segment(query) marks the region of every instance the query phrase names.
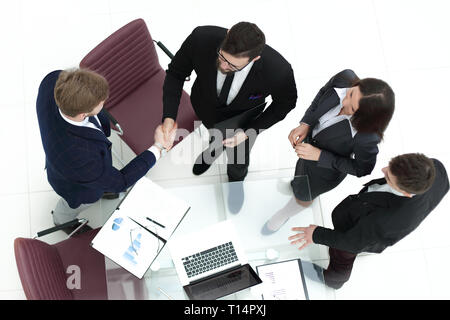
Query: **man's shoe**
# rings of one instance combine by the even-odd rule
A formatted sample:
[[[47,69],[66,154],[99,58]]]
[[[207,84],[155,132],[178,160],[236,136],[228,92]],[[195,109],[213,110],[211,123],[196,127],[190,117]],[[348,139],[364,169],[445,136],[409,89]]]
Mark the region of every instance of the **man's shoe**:
[[[204,160],[204,156],[203,156],[205,151],[201,153],[197,159],[193,167],[193,174],[198,176],[204,173],[210,168],[211,164],[207,164]]]
[[[228,184],[229,188],[228,201],[228,207],[229,211],[233,214],[235,214],[239,213],[243,205],[244,200],[244,196],[243,181],[239,181],[235,182],[232,182]]]
[[[102,199],[112,200],[115,199],[119,198],[119,193],[108,192],[104,192],[103,197],[102,195]]]

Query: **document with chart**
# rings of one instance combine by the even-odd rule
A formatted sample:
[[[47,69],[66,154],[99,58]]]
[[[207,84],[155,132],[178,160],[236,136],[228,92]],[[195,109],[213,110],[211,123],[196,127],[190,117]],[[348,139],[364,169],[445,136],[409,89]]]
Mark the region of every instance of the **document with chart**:
[[[262,295],[264,300],[307,300],[309,299],[300,258],[294,260],[285,261],[258,266],[257,267],[257,271],[259,276],[262,281],[262,288],[263,292]]]
[[[183,200],[178,198],[145,177],[137,182],[124,199],[117,210],[112,214],[91,243],[92,247],[137,277],[141,279],[178,226],[191,207]]]

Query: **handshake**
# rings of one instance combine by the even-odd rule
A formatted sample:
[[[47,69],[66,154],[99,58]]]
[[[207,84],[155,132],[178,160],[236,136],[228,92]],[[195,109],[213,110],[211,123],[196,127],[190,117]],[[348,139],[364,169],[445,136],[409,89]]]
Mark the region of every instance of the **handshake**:
[[[154,135],[154,141],[162,145],[167,151],[171,149],[173,145],[176,135],[177,126],[176,122],[172,119],[168,118],[166,118],[163,124],[159,125],[156,129]]]

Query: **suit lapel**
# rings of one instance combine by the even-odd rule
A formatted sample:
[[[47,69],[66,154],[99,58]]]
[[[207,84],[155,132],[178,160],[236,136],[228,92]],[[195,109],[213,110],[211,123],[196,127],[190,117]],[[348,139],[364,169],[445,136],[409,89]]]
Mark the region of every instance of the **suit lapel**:
[[[346,118],[320,131],[314,138],[315,139],[320,141],[321,140],[339,139],[343,136],[348,136],[349,139],[352,140],[352,135],[349,122]],[[329,131],[333,131],[332,135]]]
[[[86,127],[82,127],[70,126],[67,130],[72,134],[81,137],[85,139],[94,140],[95,140],[106,143],[109,147],[112,144],[106,137],[104,133],[98,130],[91,128]]]
[[[368,187],[374,184],[379,184],[381,185],[386,183],[386,182],[385,178],[378,178],[380,179],[375,179],[368,182],[364,184],[364,188],[358,193],[360,194],[365,193],[368,189]]]
[[[364,192],[359,194],[359,198],[363,203],[366,202],[378,207],[380,207],[387,208],[392,206],[392,202],[397,198],[401,198],[389,192]]]
[[[255,61],[245,80],[236,96],[228,107],[231,109],[236,109],[236,107],[248,106],[248,98],[250,93],[250,89],[252,85],[262,83],[262,61],[261,63],[262,58],[256,61]]]
[[[392,207],[397,203],[406,199],[405,197],[399,196],[394,194],[390,192],[383,192],[385,191],[379,192],[376,191],[372,192],[366,192],[368,189],[368,187],[374,184],[378,184],[382,185],[387,183],[385,178],[381,178],[379,179],[375,179],[365,184],[363,189],[359,192],[358,197],[361,201],[370,203],[376,206],[381,207]]]
[[[320,118],[332,108],[337,106],[340,102],[340,101],[339,97],[334,89],[334,87],[331,87],[326,91],[320,99],[318,103],[319,103],[317,110],[315,111],[316,121],[319,121]]]

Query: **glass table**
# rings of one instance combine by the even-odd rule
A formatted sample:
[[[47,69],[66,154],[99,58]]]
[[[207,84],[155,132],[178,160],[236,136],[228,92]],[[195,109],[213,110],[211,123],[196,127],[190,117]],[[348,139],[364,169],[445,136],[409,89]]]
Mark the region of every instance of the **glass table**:
[[[268,235],[262,233],[263,226],[273,215],[281,210],[290,210],[295,202],[291,186],[292,176],[285,176],[265,174],[255,179],[248,179],[243,182],[231,182],[164,187],[169,191],[187,202],[191,208],[173,235],[191,233],[226,219],[231,220],[236,228],[247,255],[249,263],[256,272],[256,266],[294,259],[301,259],[309,299],[334,299],[334,290],[327,288],[315,271],[311,262],[328,258],[326,247],[313,244],[300,251],[298,249],[299,245],[291,245],[288,237],[294,234],[291,227],[305,227],[311,224],[323,225],[320,203],[317,199],[308,208],[302,208],[297,204],[299,212],[291,218],[275,233]],[[157,258],[141,280],[126,272],[107,258],[107,280],[109,297],[113,299],[188,299],[180,283],[167,244],[161,251]],[[220,299],[247,300],[262,299],[262,289],[260,284]],[[295,178],[306,186],[308,191],[307,176]]]

